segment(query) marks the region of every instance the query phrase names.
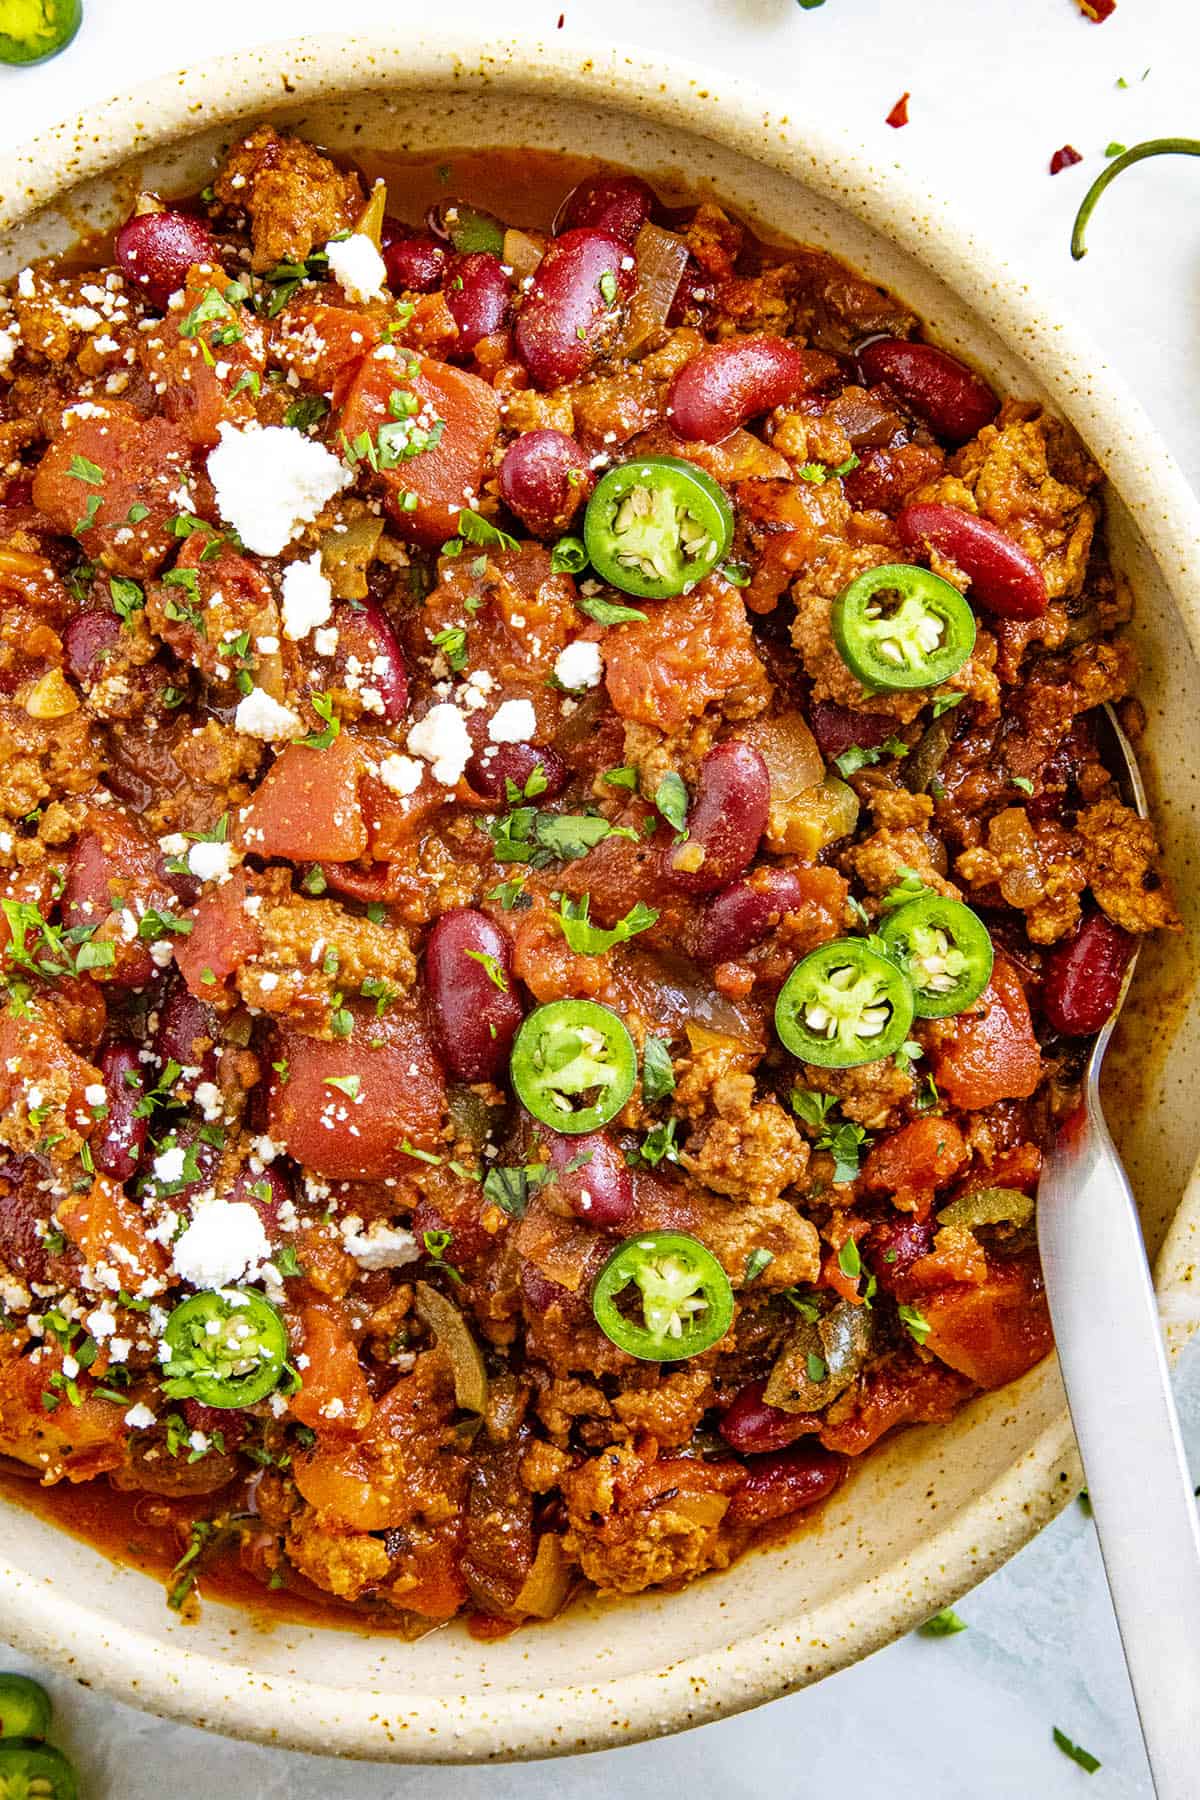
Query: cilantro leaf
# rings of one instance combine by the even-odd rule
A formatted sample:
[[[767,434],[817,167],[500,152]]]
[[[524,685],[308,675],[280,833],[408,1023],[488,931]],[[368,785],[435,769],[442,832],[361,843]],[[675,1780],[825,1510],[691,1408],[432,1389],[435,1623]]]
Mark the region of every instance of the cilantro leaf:
[[[674,1092],[676,1084],[669,1044],[666,1040],[655,1036],[646,1036],[643,1047],[643,1074],[642,1078],[643,1096],[648,1104],[653,1104]]]
[[[555,916],[570,949],[576,954],[599,955],[653,926],[659,917],[658,912],[638,900],[614,927],[607,929],[592,925],[589,920],[590,896],[586,893],[577,899],[565,895]]]
[[[613,625],[628,622],[646,622],[648,616],[644,612],[621,603],[609,601],[600,596],[580,593],[576,597],[576,606],[590,618],[602,625]]]
[[[661,779],[655,791],[654,804],[659,813],[678,832],[685,830],[689,800],[688,791],[681,777],[675,771],[668,771]]]
[[[937,1638],[951,1636],[968,1629],[966,1621],[961,1618],[953,1608],[945,1608],[933,1616],[918,1628],[919,1635],[932,1638]]]

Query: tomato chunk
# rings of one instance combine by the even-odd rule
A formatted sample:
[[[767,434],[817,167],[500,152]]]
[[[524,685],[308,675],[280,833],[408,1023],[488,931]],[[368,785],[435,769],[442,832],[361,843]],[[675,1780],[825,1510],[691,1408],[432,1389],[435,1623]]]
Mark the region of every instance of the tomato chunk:
[[[256,922],[245,910],[247,887],[245,873],[238,869],[228,881],[206,893],[192,913],[192,931],[175,941],[175,962],[190,992],[199,1000],[213,1000],[229,977],[260,948],[261,938]]]
[[[1002,955],[997,955],[990,983],[976,1003],[954,1019],[952,1032],[935,1053],[934,1073],[939,1090],[952,1105],[963,1110],[978,1110],[1005,1098],[1024,1098],[1034,1093],[1041,1079],[1042,1065],[1025,994],[1014,965]]]
[[[325,750],[299,744],[288,745],[276,759],[256,791],[236,830],[238,847],[266,858],[284,858],[295,861],[320,860],[336,863],[358,860],[367,848],[367,831],[359,798],[359,784],[364,765],[361,749],[352,735],[343,731]]]
[[[223,299],[230,282],[223,270],[209,263],[192,266],[184,284],[182,306],[172,307],[139,346],[142,364],[148,378],[161,389],[164,415],[177,422],[195,446],[215,446],[222,422],[244,424],[255,419],[255,394],[260,390],[265,366],[264,330],[235,299],[232,304]]]
[[[415,431],[437,435],[430,447],[379,469],[389,511],[401,533],[420,544],[435,548],[456,533],[459,510],[475,505],[497,430],[500,406],[494,390],[476,376],[389,345],[369,355],[353,378],[338,410],[337,425],[353,448],[364,434],[377,446],[380,428],[400,424],[410,397],[415,396],[419,410],[411,416]],[[392,395],[402,396],[392,406]]]
[[[352,1035],[326,1043],[284,1028],[275,1060],[285,1062],[286,1074],[276,1073],[269,1096],[270,1137],[306,1169],[331,1180],[384,1180],[414,1169],[414,1160],[401,1145],[429,1151],[437,1146],[446,1100],[443,1071],[422,1023],[392,1007],[379,1019],[373,1009],[355,1015]]]
[[[139,578],[157,570],[177,544],[168,523],[180,510],[170,496],[190,474],[191,444],[178,424],[159,418],[144,419],[114,410],[104,417],[73,420],[55,439],[38,464],[33,481],[33,501],[60,534],[75,536],[86,554],[117,574]]]
[[[345,307],[307,299],[293,300],[275,321],[272,346],[278,359],[304,383],[328,394],[379,341],[382,329],[378,320],[365,313]]]
[[[1003,1386],[1032,1368],[1052,1348],[1052,1331],[1042,1276],[1036,1256],[1032,1253],[1013,1261],[991,1263],[987,1279],[979,1285],[959,1286],[923,1296],[919,1306],[930,1327],[925,1346],[943,1362],[986,1389]]]
[[[373,1405],[355,1345],[340,1310],[314,1303],[302,1310],[303,1354],[306,1358],[301,1389],[291,1399],[290,1410],[297,1419],[323,1435],[342,1437],[364,1428],[371,1416]]]
[[[952,1121],[939,1117],[916,1120],[881,1140],[870,1152],[863,1167],[861,1181],[865,1191],[889,1191],[894,1205],[905,1211],[927,1212],[932,1195],[949,1181],[968,1158],[968,1151],[958,1127]]]

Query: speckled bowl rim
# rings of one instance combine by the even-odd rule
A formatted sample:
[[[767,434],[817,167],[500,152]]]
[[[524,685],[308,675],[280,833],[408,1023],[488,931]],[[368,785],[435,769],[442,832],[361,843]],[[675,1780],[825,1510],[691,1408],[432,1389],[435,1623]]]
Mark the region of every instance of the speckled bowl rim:
[[[704,136],[793,177],[924,263],[1031,367],[1059,409],[1090,443],[1103,444],[1106,473],[1132,514],[1200,652],[1200,504],[1130,391],[1083,333],[896,165],[873,160],[849,132],[780,110],[776,98],[719,72],[633,50],[522,34],[481,47],[455,34],[397,34],[319,35],[244,49],[191,70],[169,73],[45,132],[0,161],[0,231],[14,225],[70,187],[147,151],[267,109],[395,88],[499,89],[607,106]],[[1029,1540],[1074,1489],[1065,1476],[1056,1501],[1047,1495],[1047,1471],[1079,1471],[1065,1405],[1012,1468],[939,1532],[877,1576],[868,1591],[827,1604],[819,1635],[782,1615],[778,1625],[649,1672],[579,1686],[480,1694],[359,1694],[280,1674],[236,1680],[229,1663],[180,1647],[165,1648],[55,1586],[40,1586],[0,1561],[0,1626],[22,1648],[134,1705],[238,1735],[299,1749],[406,1761],[529,1758],[594,1749],[693,1726],[762,1703],[844,1666],[889,1641],[981,1579]],[[1157,1280],[1172,1347],[1177,1350],[1196,1324],[1194,1243],[1200,1234],[1200,1193],[1193,1177],[1157,1261]]]

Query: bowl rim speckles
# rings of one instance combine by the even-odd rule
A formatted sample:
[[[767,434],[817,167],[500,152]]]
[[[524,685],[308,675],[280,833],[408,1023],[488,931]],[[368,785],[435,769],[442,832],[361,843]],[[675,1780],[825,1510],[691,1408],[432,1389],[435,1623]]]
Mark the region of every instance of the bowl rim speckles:
[[[675,1596],[625,1603],[604,1613],[614,1657],[575,1652],[584,1625],[571,1615],[496,1647],[495,1676],[421,1677],[439,1656],[439,1641],[379,1648],[379,1673],[357,1686],[338,1685],[334,1647],[358,1642],[302,1630],[286,1638],[287,1663],[256,1656],[252,1629],[150,1628],[131,1601],[133,1574],[107,1582],[52,1546],[61,1536],[7,1523],[0,1553],[2,1631],[25,1649],[135,1705],[232,1733],[301,1749],[397,1760],[484,1760],[583,1751],[685,1728],[768,1700],[866,1655],[947,1603],[1013,1553],[1077,1490],[1079,1475],[1065,1406],[1052,1363],[979,1406],[979,1429],[994,1444],[1029,1419],[1018,1449],[979,1465],[996,1471],[920,1535],[901,1552],[882,1554],[865,1577],[806,1607],[782,1578],[768,1615],[740,1598],[758,1577],[745,1566],[698,1584],[706,1631],[667,1655],[665,1619]],[[1095,450],[1195,648],[1200,648],[1200,505],[1130,393],[1089,342],[895,166],[871,161],[850,133],[781,112],[773,99],[723,75],[638,51],[526,36],[487,45],[400,33],[349,38],[327,35],[250,48],[186,72],[169,73],[0,158],[0,233],[14,231],[68,190],[203,131],[348,96],[436,91],[447,97],[478,93],[499,106],[564,104],[619,114],[649,131],[685,134],[757,165],[868,232],[886,258],[930,270],[980,336],[988,333],[1025,369]],[[1158,1259],[1159,1288],[1175,1348],[1195,1327],[1200,1307],[1192,1299],[1200,1200],[1194,1182],[1180,1202]],[[919,1427],[894,1466],[929,1471],[929,1487],[970,1431]],[[744,1561],[793,1569],[786,1552],[766,1551]],[[22,1546],[35,1540],[44,1562],[23,1560]],[[820,1558],[823,1526],[816,1526],[808,1553]],[[830,1557],[838,1541],[831,1526],[823,1539]]]

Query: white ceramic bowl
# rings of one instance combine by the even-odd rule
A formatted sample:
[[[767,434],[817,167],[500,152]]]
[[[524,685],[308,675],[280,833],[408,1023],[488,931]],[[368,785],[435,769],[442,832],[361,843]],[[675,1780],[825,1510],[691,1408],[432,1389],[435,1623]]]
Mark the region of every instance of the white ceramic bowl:
[[[244,52],[102,106],[0,162],[0,275],[66,245],[81,230],[117,220],[140,185],[169,192],[204,185],[235,126],[266,117],[350,154],[362,146],[428,151],[500,144],[585,152],[715,190],[765,227],[828,247],[909,300],[943,344],[966,353],[1007,393],[1039,396],[1074,423],[1107,471],[1111,550],[1134,587],[1157,811],[1189,928],[1187,941],[1152,946],[1144,956],[1112,1066],[1113,1117],[1138,1195],[1176,1348],[1200,1315],[1196,1278],[1200,1191],[1187,1185],[1200,1142],[1196,1087],[1200,1050],[1188,944],[1196,942],[1200,896],[1191,879],[1198,847],[1200,509],[1140,410],[1091,345],[893,168],[874,167],[852,141],[781,115],[760,95],[710,74],[609,49],[595,54],[529,40],[479,48],[431,41],[320,38]],[[502,1759],[587,1750],[683,1728],[764,1701],[846,1665],[912,1627],[1011,1556],[1078,1489],[1080,1474],[1053,1358],[1011,1387],[975,1401],[948,1426],[910,1429],[875,1453],[811,1528],[677,1594],[579,1606],[562,1619],[481,1647],[455,1626],[413,1643],[258,1621],[210,1600],[191,1627],[164,1608],[162,1588],[16,1508],[0,1505],[0,1630],[30,1652],[132,1703],[219,1730],[304,1749],[400,1760]]]

